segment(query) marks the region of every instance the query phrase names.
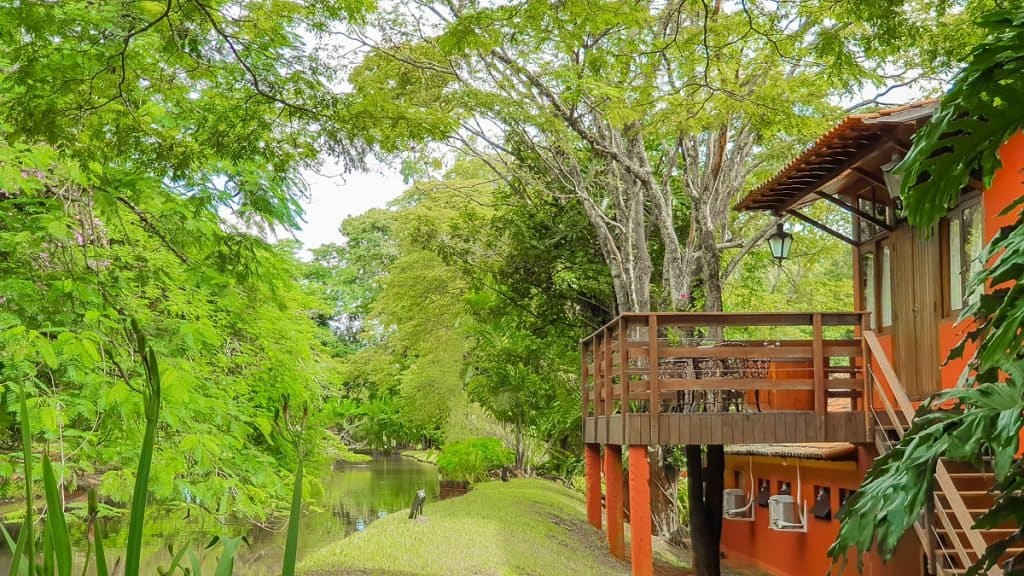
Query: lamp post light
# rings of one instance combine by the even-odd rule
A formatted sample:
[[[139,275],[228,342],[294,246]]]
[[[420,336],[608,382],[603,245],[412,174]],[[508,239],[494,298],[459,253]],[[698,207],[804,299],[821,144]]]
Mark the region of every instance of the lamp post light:
[[[892,156],[891,161],[880,166],[886,187],[893,202],[893,207],[897,216],[901,215],[903,208],[903,203],[901,195],[903,180],[903,174],[894,172],[895,167],[902,161],[902,156],[897,154]]]
[[[793,240],[793,236],[784,230],[783,223],[779,222],[776,230],[767,240],[772,256],[781,264],[789,255]]]

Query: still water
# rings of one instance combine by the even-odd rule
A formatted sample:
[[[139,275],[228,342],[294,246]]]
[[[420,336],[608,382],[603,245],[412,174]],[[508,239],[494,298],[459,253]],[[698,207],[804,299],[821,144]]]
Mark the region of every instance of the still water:
[[[416,491],[421,488],[426,489],[428,503],[437,500],[439,483],[436,467],[406,458],[394,456],[377,458],[365,463],[336,465],[322,477],[323,492],[318,496],[314,511],[309,509],[302,519],[299,544],[299,559],[356,531],[362,530],[373,521],[399,510],[408,508]],[[241,547],[235,565],[234,576],[267,576],[280,574],[286,534],[283,529],[278,531],[256,526],[237,525],[219,528],[224,536],[246,535],[250,545]],[[180,547],[184,541],[191,541],[193,548],[199,551],[213,529],[199,525],[198,521],[165,515],[161,516],[148,512],[146,529],[161,535],[149,537],[142,561],[144,574],[158,574],[157,567],[167,567],[172,556],[167,549],[168,542]],[[202,554],[204,566],[212,573],[219,551],[218,547]],[[9,551],[5,549],[0,552],[0,573],[6,573],[9,565]],[[108,543],[107,557],[110,564],[118,551],[110,550]]]

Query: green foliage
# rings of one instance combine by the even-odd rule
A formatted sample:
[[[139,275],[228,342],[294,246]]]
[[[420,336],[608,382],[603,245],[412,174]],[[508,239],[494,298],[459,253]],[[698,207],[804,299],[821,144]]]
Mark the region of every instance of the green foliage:
[[[914,145],[897,169],[904,177],[903,191],[908,219],[913,225],[923,228],[931,226],[956,203],[961,191],[968,186],[970,179],[979,175],[986,188],[990,185],[995,171],[1000,165],[997,149],[1012,135],[1024,127],[1024,117],[1019,110],[1024,99],[1024,14],[1019,7],[991,11],[977,23],[986,34],[984,40],[971,52],[968,64],[961,70],[930,121],[914,136]]]
[[[35,502],[35,488],[31,480],[33,465],[31,455],[33,434],[29,420],[29,410],[23,387],[19,389],[19,403],[22,420],[22,447],[25,458],[23,468],[26,492],[24,519],[17,544],[1,523],[0,529],[12,554],[12,560],[8,575],[15,576],[38,574],[45,576],[71,576],[75,559],[81,557],[74,554],[64,503],[64,487],[58,481],[47,453],[41,459],[43,498],[46,508],[42,531],[38,534],[33,531]],[[305,410],[299,423],[292,422],[286,405],[283,411],[283,433],[293,441],[298,457],[289,520],[289,529],[283,562],[282,575],[289,576],[294,574],[297,553],[299,520],[302,512],[303,464],[303,432],[308,414]],[[131,330],[137,354],[145,368],[146,380],[144,392],[147,408],[147,424],[152,423],[154,428],[160,419],[161,379],[156,354],[137,322],[133,318]],[[147,505],[149,475],[143,470],[137,472],[125,556],[125,574],[139,575],[142,546],[141,536]],[[106,576],[109,572],[95,490],[88,492],[87,524],[90,541],[84,557],[83,573],[87,572],[91,562],[95,561],[95,571],[98,576]],[[234,561],[243,537],[222,538],[216,535],[207,545],[207,550],[221,543],[223,547],[213,576],[232,576]],[[180,570],[184,576],[201,576],[203,572],[198,558],[192,548],[186,547],[179,550],[167,568],[158,568],[160,575],[171,576]],[[155,447],[155,434],[146,434],[141,447],[140,468],[146,467]],[[36,544],[37,534],[43,545],[42,562],[40,566]],[[191,569],[180,564],[187,552],[191,561]]]
[[[484,437],[471,439],[445,445],[437,459],[437,465],[443,478],[447,480],[469,482],[477,482],[486,480],[491,472],[510,465],[514,462],[514,454],[495,438]]]
[[[284,397],[318,407],[335,372],[329,331],[315,322],[330,305],[304,285],[293,245],[270,246],[261,236],[299,226],[305,187],[299,175],[328,155],[349,156],[343,98],[333,90],[334,69],[308,41],[350,17],[359,20],[371,4],[359,0],[142,2],[70,0],[66,2],[16,4],[0,15],[0,88],[0,304],[0,384],[0,442],[13,449],[21,423],[10,417],[18,402],[12,383],[25,383],[32,423],[42,439],[67,449],[63,473],[71,489],[99,478],[101,494],[122,505],[129,501],[139,465],[137,448],[147,434],[147,405],[133,390],[142,381],[129,350],[124,318],[137,317],[147,327],[153,348],[160,354],[164,408],[148,484],[154,501],[195,508],[192,512],[263,520],[285,509],[294,456],[274,429],[273,418]],[[321,425],[306,431],[314,460],[329,441]]]
[[[987,265],[970,279],[974,289],[987,288],[987,293],[963,310],[961,320],[971,322],[969,331],[950,357],[963,357],[968,343],[978,346],[957,388],[936,395],[920,407],[909,432],[895,449],[877,459],[842,518],[841,530],[830,551],[835,561],[845,561],[847,549],[856,548],[860,556],[875,547],[885,559],[891,556],[899,539],[911,526],[933,493],[935,465],[940,458],[976,463],[984,455],[991,455],[998,496],[995,505],[974,524],[980,530],[1024,519],[1024,504],[1019,495],[1024,486],[1024,472],[1018,459],[1020,431],[1024,425],[1024,338],[1019,329],[1024,319],[1024,286],[1019,281],[1024,273],[1024,223],[1019,212],[1022,202],[1019,198],[1006,212],[1017,212],[1016,222],[998,232],[979,258]],[[1020,104],[1024,100],[1018,72],[1024,57],[1020,23],[1024,22],[1024,10],[1001,10],[986,17],[983,24],[990,31],[941,103],[932,122],[921,131],[901,168],[908,175],[907,202],[908,219],[921,226],[932,225],[956,199],[960,190],[979,168],[987,184],[998,165],[998,150],[1008,136],[1024,125]],[[989,545],[985,556],[972,566],[968,574],[987,573],[1016,536]]]

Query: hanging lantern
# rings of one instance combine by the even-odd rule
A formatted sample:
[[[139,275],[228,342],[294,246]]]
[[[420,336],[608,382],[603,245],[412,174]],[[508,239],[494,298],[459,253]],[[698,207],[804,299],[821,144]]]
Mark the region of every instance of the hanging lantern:
[[[768,237],[767,241],[772,255],[777,261],[781,262],[786,259],[789,255],[793,240],[793,236],[785,231],[782,222],[779,222],[775,233]]]
[[[901,195],[903,180],[903,174],[894,172],[895,167],[902,161],[902,156],[897,154],[892,156],[891,161],[880,166],[887,189],[892,200],[892,206],[894,211],[894,215],[898,218],[902,218],[903,204]]]

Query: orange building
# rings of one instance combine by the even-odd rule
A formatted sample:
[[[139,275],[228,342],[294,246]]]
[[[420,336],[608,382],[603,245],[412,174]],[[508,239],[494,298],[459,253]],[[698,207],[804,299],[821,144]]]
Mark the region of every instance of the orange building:
[[[954,386],[965,367],[963,359],[943,363],[964,330],[957,323],[958,312],[975,297],[966,280],[979,265],[978,254],[999,228],[1017,219],[1001,212],[1024,193],[1024,133],[1015,134],[1000,150],[1002,165],[989,189],[967,190],[934,230],[912,230],[904,220],[893,167],[908,149],[914,132],[930,118],[937,101],[925,101],[898,108],[846,117],[771,179],[748,193],[737,205],[738,210],[761,210],[788,217],[798,226],[813,226],[852,246],[854,274],[852,290],[858,313],[624,314],[583,342],[583,402],[590,521],[601,528],[600,469],[621,469],[622,446],[630,446],[630,517],[634,519],[632,560],[635,574],[650,574],[648,491],[632,477],[647,479],[646,446],[661,444],[723,444],[726,452],[722,550],[729,559],[781,575],[839,574],[826,555],[839,530],[837,515],[847,497],[856,491],[876,455],[890,448],[909,427],[915,404],[934,392]],[[959,574],[979,557],[987,543],[1012,533],[1013,527],[981,532],[972,528],[973,520],[991,505],[992,472],[940,461],[933,507],[903,539],[888,564],[869,556],[864,574],[900,576]],[[823,200],[850,214],[849,228],[837,230],[804,214],[804,207]],[[610,512],[606,521],[612,551],[623,558],[621,515]],[[608,482],[608,503],[620,503],[619,482]],[[849,562],[842,574],[858,574],[856,562]]]

